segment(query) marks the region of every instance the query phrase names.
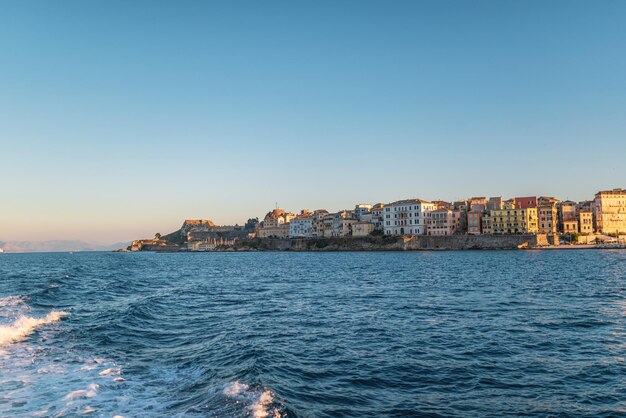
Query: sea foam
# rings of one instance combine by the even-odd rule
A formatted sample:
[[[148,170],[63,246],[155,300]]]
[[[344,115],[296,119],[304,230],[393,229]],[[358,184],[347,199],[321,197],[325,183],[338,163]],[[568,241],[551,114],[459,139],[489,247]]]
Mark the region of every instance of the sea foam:
[[[236,381],[227,385],[226,386],[223,391],[224,395],[242,402],[248,404],[248,408],[251,412],[254,418],[267,418],[271,416],[273,418],[280,418],[281,414],[279,410],[275,408],[271,410],[271,405],[274,399],[274,395],[268,388],[261,391],[252,389],[249,385]]]
[[[99,388],[99,384],[89,384],[87,389],[80,390],[76,390],[71,392],[66,395],[65,399],[71,403],[74,399],[83,398],[92,398],[96,396]]]
[[[28,336],[38,327],[59,321],[63,317],[69,315],[69,313],[62,311],[52,311],[44,317],[38,318],[22,315],[11,324],[7,325],[0,325],[0,347],[23,340]]]

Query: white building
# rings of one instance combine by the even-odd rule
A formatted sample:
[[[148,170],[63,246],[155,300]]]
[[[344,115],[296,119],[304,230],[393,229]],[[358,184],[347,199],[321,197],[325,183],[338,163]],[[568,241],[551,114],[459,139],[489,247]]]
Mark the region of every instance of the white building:
[[[291,220],[289,224],[289,238],[309,238],[313,236],[313,218],[309,216],[305,217],[297,217]]]
[[[419,199],[409,199],[395,202],[385,205],[383,213],[384,231],[385,235],[425,235],[431,211],[435,210],[435,204]]]
[[[366,220],[362,217],[369,215],[372,208],[372,205],[368,204],[357,204],[354,211],[356,219],[360,221]]]
[[[372,207],[371,212],[371,222],[374,223],[376,230],[384,230],[384,224],[385,226],[384,217],[384,204],[378,203]]]

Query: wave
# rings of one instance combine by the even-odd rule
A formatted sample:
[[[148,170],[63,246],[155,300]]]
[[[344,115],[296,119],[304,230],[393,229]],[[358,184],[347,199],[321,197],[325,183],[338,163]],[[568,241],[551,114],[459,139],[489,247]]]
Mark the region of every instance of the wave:
[[[69,312],[59,311],[52,311],[44,317],[38,318],[22,315],[10,325],[0,325],[0,347],[23,340],[33,332],[38,327],[48,324],[60,321],[61,318],[69,315]]]

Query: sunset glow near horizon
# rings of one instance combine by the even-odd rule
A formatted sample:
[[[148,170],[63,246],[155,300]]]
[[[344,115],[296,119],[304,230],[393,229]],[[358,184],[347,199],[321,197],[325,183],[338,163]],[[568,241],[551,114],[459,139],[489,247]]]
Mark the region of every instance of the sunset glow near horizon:
[[[455,200],[472,196],[516,196],[545,195],[574,200],[592,199],[597,190],[626,186],[626,24],[625,1],[427,2],[322,1],[318,2],[132,2],[32,1],[3,3],[0,24],[0,241],[70,239],[98,242],[128,241],[176,230],[186,218],[211,219],[219,224],[243,224],[249,217],[261,217],[277,204],[290,211],[352,208],[357,203],[387,202],[407,198]]]

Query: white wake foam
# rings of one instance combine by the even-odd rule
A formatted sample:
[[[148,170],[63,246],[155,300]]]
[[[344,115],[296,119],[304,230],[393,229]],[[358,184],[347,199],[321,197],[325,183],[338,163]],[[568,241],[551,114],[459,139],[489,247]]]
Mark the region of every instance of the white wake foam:
[[[270,412],[268,408],[271,404],[273,400],[273,395],[270,390],[265,389],[262,393],[257,401],[253,405],[249,406],[252,411],[254,418],[264,418],[268,417]],[[279,417],[277,410],[274,410],[274,416]]]
[[[97,384],[89,384],[87,389],[79,390],[72,391],[66,395],[65,399],[70,402],[78,398],[92,398],[96,396],[99,385]]]
[[[101,377],[108,376],[116,376],[121,374],[121,369],[120,367],[117,367],[113,368],[109,368],[104,370],[99,373],[99,376],[103,376]]]
[[[38,318],[22,315],[10,325],[0,325],[0,347],[23,340],[33,332],[37,327],[59,321],[63,317],[69,315],[69,313],[62,311],[53,311],[44,317]]]
[[[281,418],[281,413],[277,408],[271,409],[271,406],[274,399],[274,395],[268,388],[261,391],[252,389],[249,385],[236,381],[227,385],[226,386],[223,391],[224,395],[242,402],[248,405],[247,407],[254,418],[269,418],[271,413],[273,418]]]

